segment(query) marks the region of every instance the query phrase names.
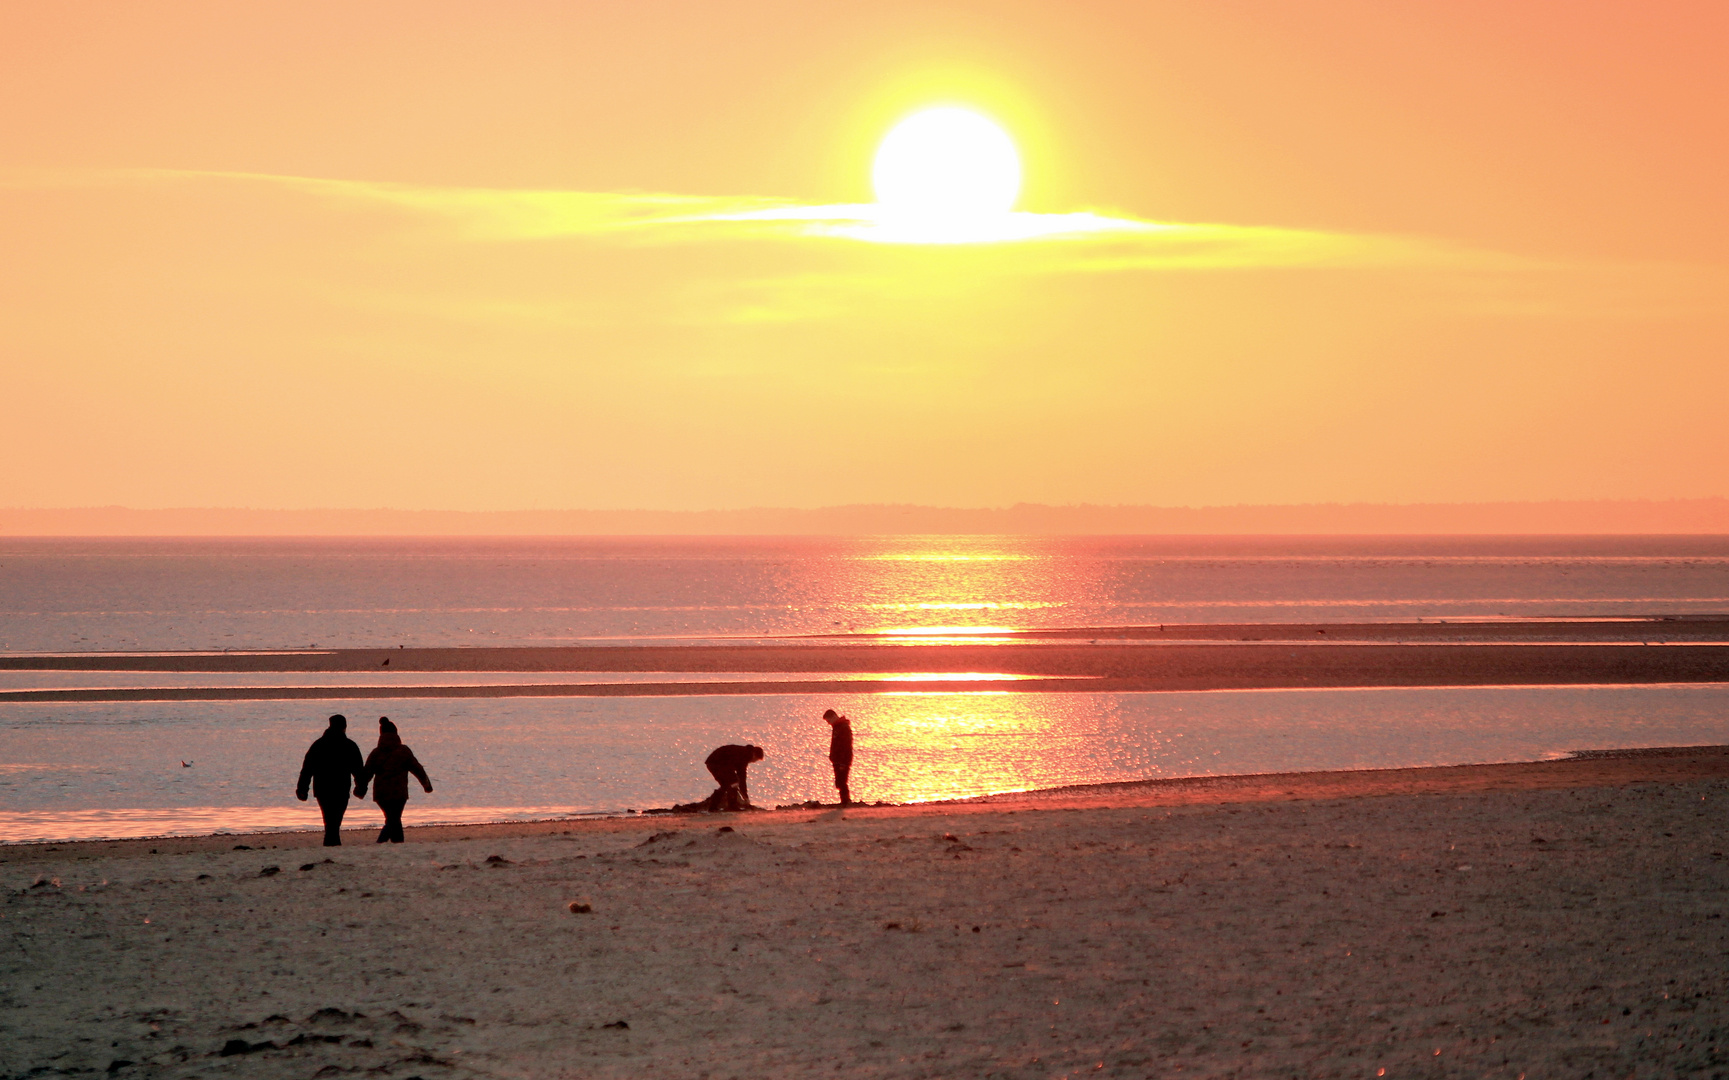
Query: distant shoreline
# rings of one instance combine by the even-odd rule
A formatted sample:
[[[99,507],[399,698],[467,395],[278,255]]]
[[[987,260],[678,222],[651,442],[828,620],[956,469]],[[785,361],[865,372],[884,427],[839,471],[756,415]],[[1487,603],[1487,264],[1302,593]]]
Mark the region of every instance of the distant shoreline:
[[[409,843],[567,835],[627,834],[664,828],[679,823],[761,821],[792,822],[838,817],[862,819],[1053,810],[1201,806],[1357,799],[1406,795],[1451,795],[1629,786],[1635,784],[1677,784],[1729,779],[1729,745],[1580,751],[1560,760],[1398,768],[1182,777],[1068,786],[924,803],[764,810],[749,814],[668,815],[661,813],[634,813],[530,821],[414,826],[407,829]],[[0,843],[0,865],[37,861],[49,854],[84,858],[130,857],[228,851],[240,844],[261,848],[315,848],[321,845],[321,832],[311,830],[146,837],[122,839]],[[373,826],[350,829],[356,842],[370,846]]]
[[[970,535],[1072,536],[1446,536],[1451,537],[1640,535],[1729,536],[1729,497],[1660,500],[1571,500],[1392,504],[1351,503],[1179,506],[1020,503],[1011,506],[974,508],[894,504],[860,504],[811,508],[766,507],[723,510],[501,510],[495,511],[368,509],[133,508],[129,507],[0,508],[0,536],[59,538],[86,537],[648,537]]]

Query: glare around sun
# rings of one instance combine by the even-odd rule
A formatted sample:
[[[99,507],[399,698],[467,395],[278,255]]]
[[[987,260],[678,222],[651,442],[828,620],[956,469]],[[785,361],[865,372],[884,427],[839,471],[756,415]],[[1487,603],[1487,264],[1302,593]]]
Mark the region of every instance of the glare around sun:
[[[873,160],[872,179],[877,201],[866,204],[820,205],[783,205],[712,215],[712,220],[786,222],[805,235],[843,238],[877,244],[946,246],[1026,242],[1113,233],[1158,231],[1162,226],[1085,210],[1056,213],[1015,210],[1022,183],[1022,160],[1010,133],[988,116],[960,105],[926,107],[903,118],[882,137]]]

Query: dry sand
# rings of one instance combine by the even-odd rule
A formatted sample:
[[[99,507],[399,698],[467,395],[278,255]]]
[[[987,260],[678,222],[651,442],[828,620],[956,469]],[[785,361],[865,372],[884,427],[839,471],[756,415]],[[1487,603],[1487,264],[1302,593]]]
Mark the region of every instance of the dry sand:
[[[8,944],[0,964],[0,1075],[112,1071],[115,1076],[885,1077],[1226,1076],[1713,1076],[1728,1071],[1729,749],[1712,748],[1524,765],[1300,775],[1118,785],[940,806],[409,830],[410,844],[319,849],[309,834],[0,848],[0,910]]]

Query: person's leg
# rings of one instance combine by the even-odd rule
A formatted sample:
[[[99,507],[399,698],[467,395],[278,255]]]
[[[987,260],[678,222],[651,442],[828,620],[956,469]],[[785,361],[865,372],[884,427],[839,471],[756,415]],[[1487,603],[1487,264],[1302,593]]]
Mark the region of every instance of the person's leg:
[[[835,778],[835,785],[839,793],[841,804],[845,806],[851,804],[850,793],[848,783],[850,771],[850,763],[835,762],[833,766]]]
[[[340,797],[322,796],[318,800],[323,818],[324,826],[323,846],[341,846],[340,827],[345,814],[348,801],[347,793],[343,792]]]
[[[712,805],[716,809],[726,809],[728,802],[728,788],[740,788],[742,778],[738,770],[729,767],[709,765],[708,768],[717,785],[718,790],[711,796]]]
[[[378,842],[403,843],[404,839],[403,827],[401,818],[406,804],[406,799],[399,800],[393,799],[388,801],[381,801],[380,806],[384,813],[386,820]]]
[[[384,799],[378,799],[375,794],[374,800],[384,817],[384,821],[375,843],[386,843],[391,841],[391,827],[392,815],[390,802]]]

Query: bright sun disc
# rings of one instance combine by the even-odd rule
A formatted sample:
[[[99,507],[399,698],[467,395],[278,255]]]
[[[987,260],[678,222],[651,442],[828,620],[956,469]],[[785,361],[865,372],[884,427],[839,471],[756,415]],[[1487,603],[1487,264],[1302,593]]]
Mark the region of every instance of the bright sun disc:
[[[872,176],[878,203],[885,212],[901,219],[925,222],[936,228],[959,219],[975,219],[1008,213],[1013,207],[1021,185],[1021,164],[1015,145],[1006,132],[990,119],[964,108],[948,106],[925,109],[901,121],[884,137],[875,157]]]

